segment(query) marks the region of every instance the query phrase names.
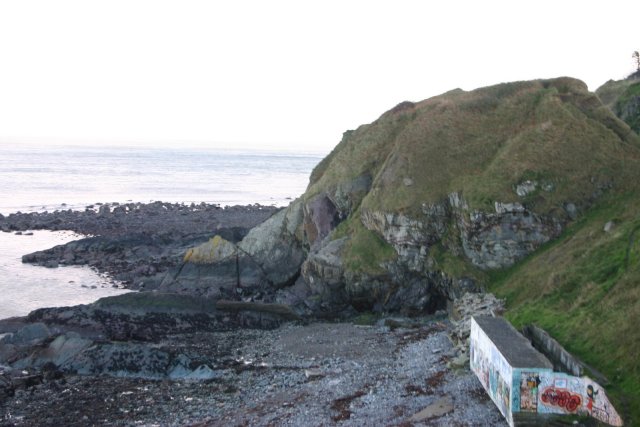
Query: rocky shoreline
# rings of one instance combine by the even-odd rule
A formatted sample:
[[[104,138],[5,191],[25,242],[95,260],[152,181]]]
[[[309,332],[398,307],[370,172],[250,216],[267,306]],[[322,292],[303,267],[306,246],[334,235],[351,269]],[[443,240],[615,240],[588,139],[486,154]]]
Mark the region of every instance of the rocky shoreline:
[[[138,292],[103,299],[91,305],[39,309],[22,318],[0,319],[0,425],[335,425],[385,424],[390,425],[500,425],[503,420],[468,369],[461,325],[447,321],[445,312],[422,318],[388,318],[381,314],[340,323],[320,323],[312,317],[301,317],[287,305],[243,298],[233,300],[164,292]],[[221,208],[213,205],[155,204],[104,205],[78,212],[15,214],[0,218],[0,230],[17,233],[33,229],[70,230],[94,236],[25,256],[22,261],[53,267],[83,263],[110,274],[131,289],[157,289],[168,272],[180,267],[186,249],[207,240],[215,233],[230,242],[239,242],[251,228],[273,215],[278,209],[256,205]],[[499,310],[501,305],[478,294],[475,309]]]
[[[199,365],[192,377],[151,379],[138,376],[79,375],[61,371],[51,364],[44,365],[39,372],[27,367],[11,379],[12,372],[3,371],[0,381],[12,382],[11,396],[2,397],[2,425],[75,425],[216,426],[239,425],[403,425],[507,425],[477,380],[467,368],[455,365],[455,352],[447,336],[448,323],[432,319],[401,321],[389,319],[372,326],[360,326],[349,323],[288,324],[273,330],[238,329],[233,331],[201,332],[165,336],[155,344],[156,348],[187,354]]]
[[[128,289],[156,289],[168,272],[180,264],[187,249],[207,241],[213,234],[219,234],[232,241],[240,241],[249,230],[278,211],[276,207],[257,205],[220,207],[219,205],[201,203],[188,205],[171,203],[155,202],[149,204],[135,203],[120,204],[114,203],[90,205],[83,211],[68,210],[51,212],[16,213],[5,216],[0,215],[0,231],[22,233],[31,230],[68,230],[90,236],[70,243],[23,256],[23,262],[54,268],[60,265],[87,265],[109,275]]]

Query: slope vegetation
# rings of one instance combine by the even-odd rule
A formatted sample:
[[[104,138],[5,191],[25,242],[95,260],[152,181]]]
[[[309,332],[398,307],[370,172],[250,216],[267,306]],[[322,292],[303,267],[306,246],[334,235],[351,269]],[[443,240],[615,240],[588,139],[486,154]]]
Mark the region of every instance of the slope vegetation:
[[[637,193],[609,197],[570,227],[562,236],[509,270],[494,274],[489,288],[499,296],[506,298],[508,308],[507,317],[517,326],[534,323],[548,330],[554,337],[588,364],[603,372],[611,382],[610,389],[617,401],[618,407],[626,413],[627,425],[637,425],[640,421],[640,327],[640,222],[640,198]]]

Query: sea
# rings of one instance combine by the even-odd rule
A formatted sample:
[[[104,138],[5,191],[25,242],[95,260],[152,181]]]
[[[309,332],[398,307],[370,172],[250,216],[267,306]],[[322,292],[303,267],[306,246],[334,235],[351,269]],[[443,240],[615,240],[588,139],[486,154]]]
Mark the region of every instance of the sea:
[[[225,206],[254,204],[286,206],[306,189],[311,171],[327,153],[315,151],[304,152],[205,148],[201,147],[143,147],[11,144],[1,143],[0,148],[0,214],[7,215],[16,212],[39,212],[71,209],[82,210],[97,203],[162,201],[187,204],[205,202]],[[87,266],[65,266],[54,269],[20,263],[22,255],[84,237],[69,231],[31,231],[23,234],[0,233],[0,319],[27,314],[36,308],[90,303],[102,297],[127,292],[117,283]]]

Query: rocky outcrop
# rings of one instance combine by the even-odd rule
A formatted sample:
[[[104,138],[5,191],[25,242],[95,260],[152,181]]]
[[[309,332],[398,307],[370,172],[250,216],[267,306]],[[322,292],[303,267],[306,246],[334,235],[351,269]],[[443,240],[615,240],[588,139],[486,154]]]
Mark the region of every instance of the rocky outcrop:
[[[543,244],[559,235],[562,230],[563,224],[559,219],[552,217],[544,217],[536,214],[519,203],[503,203],[495,202],[495,213],[487,213],[479,211],[470,212],[467,216],[458,214],[458,226],[465,255],[476,266],[484,270],[508,267],[532,252]]]
[[[415,217],[391,212],[363,212],[361,219],[364,226],[380,234],[384,240],[393,246],[403,264],[413,271],[423,271],[430,268],[429,261],[429,248],[443,239],[446,233],[454,233],[453,241],[460,242],[465,255],[476,266],[484,270],[508,267],[524,257],[542,244],[557,236],[562,230],[562,221],[552,217],[541,217],[518,203],[495,203],[495,213],[489,213],[477,210],[470,211],[467,204],[458,193],[451,193],[449,197],[449,203],[423,204],[421,213]]]
[[[443,237],[451,218],[450,211],[445,203],[422,206],[422,214],[417,219],[404,214],[399,213],[364,210],[361,216],[361,221],[365,227],[376,232],[382,236],[384,240],[393,246],[401,260],[411,271],[424,271],[429,248]]]
[[[204,204],[183,205],[158,202],[147,204],[134,203],[124,204],[102,204],[97,207],[89,207],[84,211],[59,211],[48,213],[19,213],[0,218],[0,229],[19,232],[32,229],[68,230],[93,235],[52,248],[23,256],[23,262],[54,268],[63,265],[88,265],[109,275],[130,289],[152,290],[157,288],[171,271],[179,266],[187,249],[207,241],[214,232],[230,242],[238,242],[255,226],[275,213],[278,208],[255,205],[251,206],[237,206],[222,208],[218,205]]]
[[[12,367],[16,369],[42,369],[47,366],[54,366],[61,372],[83,375],[107,375],[119,377],[154,379],[190,379],[206,380],[215,378],[216,374],[212,368],[205,364],[199,364],[184,354],[173,351],[169,347],[151,346],[146,343],[126,342],[115,342],[95,341],[81,337],[78,333],[68,332],[59,335],[48,344],[38,348],[28,356],[13,362]]]
[[[241,328],[273,329],[288,321],[297,320],[298,316],[286,307],[282,305],[229,302],[183,295],[140,292],[105,298],[91,305],[38,309],[20,322],[0,321],[0,329],[7,333],[0,335],[0,366],[9,365],[15,370],[46,370],[49,365],[62,372],[68,373],[154,379],[210,379],[215,377],[215,372],[228,362],[209,359],[205,364],[201,358],[180,350],[180,345],[171,340],[181,341],[195,334],[237,330]]]
[[[319,194],[308,201],[304,205],[304,229],[306,237],[312,248],[316,247],[321,244],[322,240],[328,236],[331,231],[335,228],[340,221],[339,211],[336,206],[326,194]]]
[[[187,251],[182,264],[175,272],[164,280],[159,289],[165,291],[171,291],[217,298],[237,299],[243,297],[262,299],[271,295],[279,288],[293,284],[299,275],[301,265],[306,257],[306,252],[299,230],[303,221],[303,206],[299,200],[287,207],[251,230],[239,243],[233,243],[217,235],[208,241]]]

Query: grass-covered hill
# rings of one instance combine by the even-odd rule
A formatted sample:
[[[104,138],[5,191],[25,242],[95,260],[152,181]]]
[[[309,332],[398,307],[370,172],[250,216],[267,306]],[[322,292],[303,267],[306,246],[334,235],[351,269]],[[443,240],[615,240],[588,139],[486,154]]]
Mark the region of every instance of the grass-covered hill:
[[[344,254],[347,265],[362,269],[373,269],[395,256],[372,232],[373,226],[363,227],[361,219],[370,212],[393,213],[420,220],[424,206],[441,203],[454,192],[462,197],[469,211],[494,212],[495,203],[522,203],[529,212],[555,219],[563,224],[571,220],[575,213],[567,211],[566,206],[575,206],[577,211],[584,211],[607,190],[624,191],[635,189],[640,175],[639,139],[626,124],[616,118],[582,82],[569,78],[501,84],[468,92],[456,90],[416,103],[403,102],[372,123],[347,132],[338,146],[313,172],[310,184],[304,198],[308,200],[319,194],[328,194],[347,221],[339,226],[342,232],[352,236]],[[462,252],[455,219],[442,224],[445,229],[428,244],[434,263],[440,259],[440,266],[453,275],[463,272],[479,278],[483,273],[465,267],[464,256],[459,263],[449,255]],[[517,186],[528,182],[536,185],[523,196],[517,194]],[[367,189],[353,184],[363,180],[371,182]]]
[[[637,192],[610,194],[568,228],[560,238],[546,245],[510,269],[493,273],[488,283],[489,290],[506,299],[508,309],[506,316],[518,327],[533,322],[546,329],[561,343],[585,362],[603,373],[610,381],[609,392],[615,399],[614,403],[624,416],[627,425],[640,425],[640,197]]]
[[[583,193],[592,186],[591,179],[607,181],[627,171],[617,166],[627,157],[625,145],[638,143],[638,137],[629,135],[629,129],[611,115],[594,94],[590,93],[582,82],[568,78],[508,83],[467,92],[456,90],[416,103],[403,102],[372,123],[346,133],[341,143],[313,172],[305,198],[367,173],[374,178],[372,191],[364,195],[363,208],[389,210],[414,210],[422,204],[436,202],[454,191],[462,192],[472,208],[493,208],[494,201],[518,201],[513,186],[527,179],[536,178],[555,184],[555,190],[535,199],[536,211],[550,211],[559,201],[586,196],[578,193],[577,187],[582,187]]]
[[[609,378],[612,396],[626,417],[627,425],[640,425],[640,241],[640,138],[630,129],[640,116],[622,115],[628,125],[611,113],[625,111],[622,105],[638,93],[638,81],[612,82],[598,91],[603,102],[579,80],[559,79],[511,83],[470,91],[455,90],[417,103],[402,103],[372,123],[346,133],[339,146],[313,171],[305,200],[328,193],[345,218],[334,233],[334,238],[349,238],[343,254],[344,268],[373,273],[386,263],[396,262],[402,254],[397,242],[366,220],[368,212],[383,212],[388,215],[403,215],[414,221],[432,222],[433,217],[425,217],[425,207],[440,203],[454,193],[464,199],[462,215],[493,212],[497,203],[520,203],[530,214],[556,219],[562,230],[547,242],[530,247],[531,252],[510,267],[480,268],[472,263],[463,248],[460,216],[444,220],[443,229],[431,241],[423,242],[422,256],[429,260],[424,270],[439,271],[450,278],[469,276],[508,301],[507,317],[518,327],[533,322],[545,328],[566,347]],[[410,236],[403,242],[412,244],[410,220],[403,233]],[[351,184],[363,180],[371,182],[368,189]],[[529,191],[517,192],[519,186],[536,183]],[[569,205],[577,207],[573,212],[566,210]]]

